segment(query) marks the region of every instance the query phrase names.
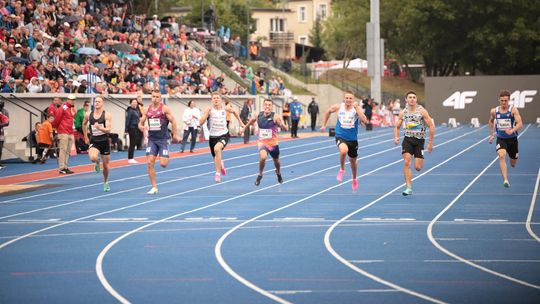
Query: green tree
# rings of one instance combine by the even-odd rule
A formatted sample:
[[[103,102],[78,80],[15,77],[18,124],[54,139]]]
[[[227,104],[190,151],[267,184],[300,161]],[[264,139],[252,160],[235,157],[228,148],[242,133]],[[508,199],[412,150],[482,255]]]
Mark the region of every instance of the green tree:
[[[317,16],[313,28],[311,29],[309,39],[312,45],[317,48],[321,48],[323,47],[322,42],[322,22],[320,16]]]
[[[369,1],[365,0],[337,0],[332,2],[332,14],[324,23],[323,36],[323,44],[324,48],[328,53],[330,57],[344,60],[344,67],[348,66],[348,62],[352,59],[357,57],[361,57],[365,58],[366,54],[366,39],[365,24],[369,19]]]

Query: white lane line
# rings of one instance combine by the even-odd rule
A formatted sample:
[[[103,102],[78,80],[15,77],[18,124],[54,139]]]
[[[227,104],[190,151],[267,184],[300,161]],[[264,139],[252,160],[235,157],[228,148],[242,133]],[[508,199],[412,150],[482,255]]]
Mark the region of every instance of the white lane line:
[[[61,220],[62,219],[12,219],[7,221],[12,222],[31,223],[39,223],[44,222],[42,223],[53,222],[57,222]]]
[[[352,263],[365,264],[378,263],[382,263],[386,261],[384,260],[348,260]]]
[[[43,211],[79,203],[101,198],[106,197],[116,196],[116,195],[141,189],[149,187],[147,185],[119,191],[109,192],[108,194],[98,195],[90,198],[73,201],[66,203],[31,210],[5,216],[0,216],[0,220],[41,211]],[[334,144],[329,146],[326,146],[294,153],[283,156],[280,158],[282,159],[327,149],[336,147]],[[205,175],[214,173],[214,171],[209,171],[204,173],[187,176],[159,183],[157,185],[162,185]],[[380,145],[382,143],[393,141],[392,139],[389,139],[370,144],[364,146],[364,148]],[[246,163],[236,166],[229,167],[229,169],[238,168],[249,166],[259,163],[257,162]],[[178,170],[198,166],[201,164],[193,165],[162,171],[161,172]],[[230,158],[228,160],[247,157],[246,155],[242,156]],[[82,185],[81,187],[71,188],[72,189],[76,189],[85,188]],[[452,132],[454,130],[450,130],[440,134]],[[132,179],[130,177],[122,180]],[[268,170],[267,172],[274,171],[272,170]],[[327,156],[331,156],[334,154],[330,154]],[[145,177],[146,175],[140,175]]]
[[[400,221],[398,222],[410,221],[414,221],[417,219],[411,218],[388,218],[372,217],[368,217],[366,218],[362,218],[362,221],[384,221],[393,222]]]
[[[0,201],[0,204],[5,204],[23,200],[38,197],[44,196],[48,196],[64,192],[97,186],[101,186],[102,182],[90,184],[80,186],[57,190],[26,196],[4,201]],[[177,168],[168,169],[157,171],[156,174],[161,174],[192,168],[206,166],[214,163],[212,162],[202,162],[194,165],[184,166]],[[314,145],[322,143],[330,142],[333,140],[322,140],[316,142],[303,144],[295,146],[283,148],[281,150],[295,149],[299,147]],[[138,178],[147,177],[147,173],[125,178],[116,179],[108,181],[110,184]],[[250,154],[245,154],[238,156],[228,158],[227,161],[246,158],[256,156],[259,154],[257,153],[252,153]],[[114,169],[127,167],[132,165],[125,166],[113,168]],[[180,160],[183,158],[176,158],[175,160]],[[376,136],[372,138],[377,138],[382,136]],[[332,145],[327,147],[330,148],[335,146]]]
[[[524,281],[479,265],[452,252],[440,245],[435,239],[433,235],[433,227],[438,220],[462,197],[465,193],[497,160],[498,162],[498,157],[495,157],[464,189],[463,189],[428,225],[427,231],[427,235],[432,244],[439,250],[444,253],[453,258],[471,266],[480,270],[491,274],[496,276],[531,288],[540,289],[540,286]],[[517,137],[519,137],[526,133],[530,126],[530,123],[525,130]]]
[[[538,171],[538,172],[535,186],[533,195],[532,196],[530,207],[526,221],[526,228],[528,232],[536,241],[540,242],[540,239],[538,235],[532,230],[531,223],[532,218],[535,206],[536,199],[537,199],[540,180],[540,167]]]
[[[18,213],[5,216],[0,216],[0,220],[3,219],[10,218],[18,216],[52,209],[88,201],[91,201],[105,197],[109,197],[141,189],[148,188],[148,185],[144,185],[119,191],[110,192],[105,194],[94,196],[84,199],[77,200],[66,203],[35,209]],[[181,177],[158,183],[159,186],[166,184],[177,182],[182,180],[191,179],[194,177],[197,177],[212,174],[216,171],[208,171],[203,173],[186,176]],[[281,157],[282,159],[308,153],[325,149],[331,148],[334,146],[329,146],[325,147],[294,153]],[[258,164],[258,160],[257,162],[246,163],[236,166],[229,167],[229,169],[239,168],[249,166],[254,164]],[[183,166],[182,169],[190,167],[200,166],[199,165]],[[386,140],[378,143],[390,141],[391,140]],[[177,170],[178,169],[172,169],[168,171]],[[78,189],[85,187],[78,187]],[[374,146],[375,144],[371,144]]]
[[[269,186],[239,195],[204,206],[164,218],[145,225],[130,231],[117,238],[105,246],[98,256],[96,263],[96,271],[98,278],[105,289],[115,298],[122,303],[130,303],[127,299],[120,294],[111,286],[103,272],[103,262],[104,258],[110,249],[125,238],[148,227],[164,222],[183,215],[188,214],[209,208],[215,206],[243,197],[279,186],[279,184],[276,184]],[[322,172],[339,167],[339,165],[333,166],[285,181],[284,183],[288,183],[315,175],[319,174]],[[375,156],[396,149],[396,147],[392,147],[358,159],[363,159]],[[283,168],[296,166],[300,164],[309,162],[328,157],[328,155],[318,157],[310,160],[296,163],[291,165],[282,167]],[[281,299],[261,289],[259,290],[272,299]],[[386,167],[398,162],[394,162],[383,167]],[[332,188],[334,188],[347,182],[342,183]],[[258,288],[254,284],[253,288]],[[290,303],[285,301],[284,303]]]
[[[466,219],[456,218],[458,219],[454,219],[454,221],[459,222],[508,222],[508,220],[504,219]]]
[[[351,181],[349,180],[339,184],[325,189],[309,196],[282,207],[273,210],[252,218],[234,227],[225,233],[217,242],[215,248],[215,255],[218,262],[226,272],[238,281],[247,287],[279,303],[291,303],[284,299],[280,298],[257,286],[240,275],[231,268],[224,259],[221,252],[223,244],[226,238],[237,230],[248,224],[261,218],[290,207],[303,202],[340,186]],[[369,175],[382,169],[401,162],[402,158],[398,160],[366,173],[358,177],[358,178]],[[479,131],[479,129],[464,134],[460,136],[456,137],[436,146],[437,147],[454,141],[469,134]]]
[[[116,222],[120,221],[125,222],[140,221],[144,221],[149,219],[147,218],[96,218],[95,221],[108,222],[112,221]]]
[[[319,293],[380,293],[393,292],[397,292],[396,290],[390,289],[354,289],[350,290],[269,290],[270,293],[281,295],[293,295],[298,294]]]
[[[435,303],[446,303],[442,301],[400,286],[389,281],[385,280],[366,271],[349,262],[349,261],[340,255],[333,247],[330,241],[331,236],[336,227],[358,213],[370,207],[390,195],[394,192],[402,188],[405,184],[401,184],[380,197],[357,210],[351,213],[350,213],[334,223],[326,232],[324,238],[324,243],[327,249],[335,258],[346,266],[355,271],[377,282],[400,291],[425,300]],[[449,158],[435,166],[427,170],[423,173],[413,178],[413,181],[425,175],[476,146],[485,141],[485,138],[455,154]],[[455,138],[455,140],[476,131],[472,131]],[[440,144],[434,147],[442,145]]]
[[[501,259],[490,259],[492,260],[486,259],[473,259],[469,261],[471,261],[479,263],[540,263],[540,260],[521,260]],[[422,262],[435,263],[461,263],[461,261],[453,259],[454,260],[425,260]]]
[[[28,233],[22,236],[4,243],[0,244],[0,250],[7,246],[25,238],[57,227],[77,222],[91,218],[124,210],[162,200],[210,188],[244,179],[251,178],[251,174],[246,176],[224,181],[220,183],[215,183],[205,186],[184,191],[166,196],[160,197],[134,204],[89,215],[64,222]],[[334,156],[334,153],[298,162],[286,166],[282,166],[282,168],[287,168],[316,161],[325,158]],[[395,147],[372,154],[373,156],[395,149]],[[91,201],[97,197],[91,197],[80,201]],[[243,164],[243,165],[231,167],[229,168],[243,167],[248,164]],[[264,172],[266,173],[273,172],[275,169],[270,169]],[[129,189],[115,193],[117,194],[130,191]],[[181,178],[182,179],[194,177],[197,175]],[[208,205],[202,209],[213,206],[214,205]],[[272,186],[277,186],[280,184],[276,184]],[[195,210],[200,210],[200,208],[196,208]],[[181,214],[186,214],[191,212],[183,213]],[[207,173],[203,173],[202,175]]]

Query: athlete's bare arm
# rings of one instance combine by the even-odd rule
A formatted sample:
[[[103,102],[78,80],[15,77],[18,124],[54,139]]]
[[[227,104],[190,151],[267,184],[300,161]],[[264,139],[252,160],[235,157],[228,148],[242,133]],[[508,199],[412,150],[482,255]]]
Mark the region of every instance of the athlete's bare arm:
[[[319,129],[323,132],[325,132],[326,128],[326,125],[331,114],[332,113],[336,112],[339,109],[340,105],[341,104],[334,104],[325,112],[321,128]]]
[[[398,116],[398,117],[395,128],[394,129],[394,143],[397,145],[399,142],[399,131],[403,122],[403,118],[404,114],[403,109]]]

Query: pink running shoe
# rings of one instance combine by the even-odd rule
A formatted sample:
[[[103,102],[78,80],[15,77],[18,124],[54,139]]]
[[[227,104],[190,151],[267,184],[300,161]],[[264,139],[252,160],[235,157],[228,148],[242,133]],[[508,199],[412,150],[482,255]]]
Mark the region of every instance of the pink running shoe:
[[[224,165],[224,163],[225,162],[221,161],[221,173],[222,175],[226,175],[226,169]]]
[[[336,177],[337,181],[342,182],[343,180],[344,172],[346,171],[342,170],[339,170],[339,171]]]
[[[216,183],[220,183],[221,182],[221,178],[220,174],[215,174],[215,175],[214,179]]]
[[[353,179],[352,184],[352,190],[355,191],[358,189],[358,181],[355,179]]]

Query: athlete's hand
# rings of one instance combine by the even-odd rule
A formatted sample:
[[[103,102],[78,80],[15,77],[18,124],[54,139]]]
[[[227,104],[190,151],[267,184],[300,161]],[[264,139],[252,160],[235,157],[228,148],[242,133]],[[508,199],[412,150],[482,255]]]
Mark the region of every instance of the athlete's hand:
[[[431,142],[429,142],[427,147],[428,153],[431,153],[433,149],[433,143]]]
[[[495,136],[491,135],[488,137],[488,140],[489,144],[492,144],[494,137]]]
[[[87,144],[89,144],[89,140],[88,136],[84,136],[84,140],[85,144],[89,145]]]
[[[505,130],[505,133],[508,135],[512,135],[514,132],[513,133],[512,129],[509,129]]]
[[[398,145],[399,141],[399,137],[394,137],[394,144],[397,145]]]
[[[180,138],[179,137],[176,133],[174,136],[173,134],[173,139],[172,139],[174,143],[178,143],[180,142]]]
[[[320,130],[322,131],[320,132],[325,132],[326,130],[326,126],[322,125],[324,126],[321,126]]]

